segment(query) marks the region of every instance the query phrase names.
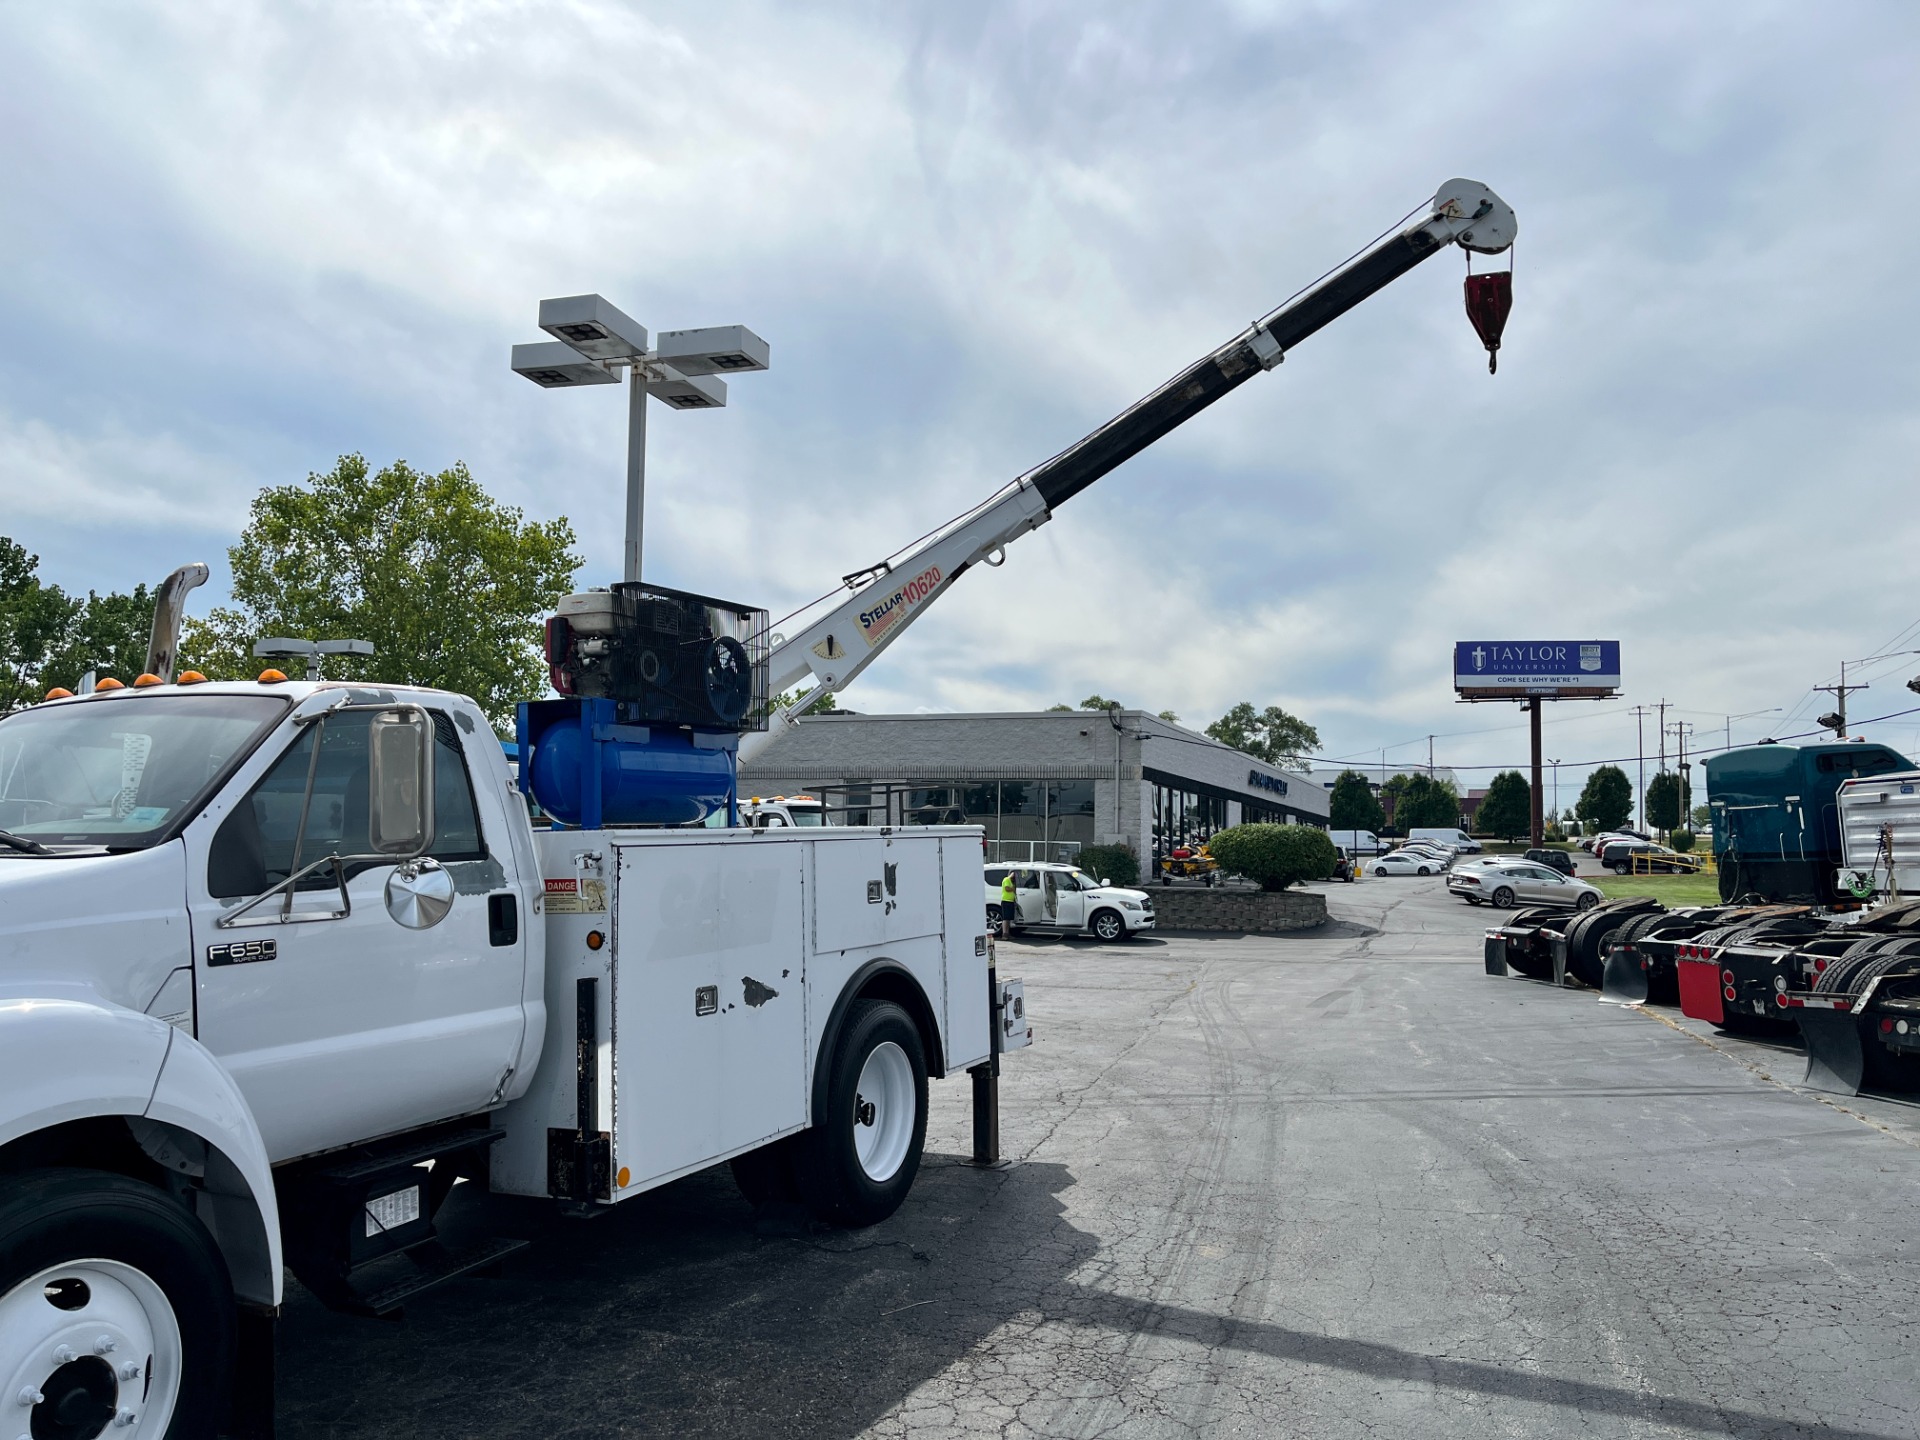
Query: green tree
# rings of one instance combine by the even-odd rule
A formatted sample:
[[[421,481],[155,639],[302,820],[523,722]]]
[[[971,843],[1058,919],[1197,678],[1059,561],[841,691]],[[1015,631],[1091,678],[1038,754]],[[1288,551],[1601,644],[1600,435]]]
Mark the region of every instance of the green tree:
[[[1690,819],[1694,830],[1701,831],[1710,828],[1712,823],[1712,813],[1709,805],[1694,806],[1690,813]]]
[[[1096,879],[1110,881],[1116,886],[1127,887],[1137,883],[1139,876],[1139,862],[1133,851],[1124,845],[1083,845],[1074,858],[1077,865]]]
[[[1531,835],[1531,789],[1528,780],[1517,771],[1510,770],[1498,774],[1493,778],[1476,814],[1476,828],[1511,842],[1522,834]]]
[[[1169,723],[1177,724],[1180,718],[1177,713],[1173,712],[1169,709],[1164,709],[1157,713],[1157,718]]]
[[[8,537],[0,536],[0,715],[37,700],[54,684],[71,684],[79,676],[64,677],[49,665],[70,633],[81,607],[58,588],[38,579],[38,558]]]
[[[1048,707],[1046,713],[1071,713],[1075,711],[1076,707],[1062,703],[1058,703]]]
[[[1354,770],[1346,770],[1337,777],[1330,795],[1330,827],[1335,830],[1359,830],[1378,831],[1385,823],[1384,809],[1364,776]]]
[[[152,592],[142,583],[131,594],[91,592],[78,606],[60,642],[47,661],[48,682],[73,686],[86,671],[93,670],[100,679],[111,677],[129,685],[143,672],[151,636],[155,602]]]
[[[1593,833],[1619,829],[1627,824],[1632,814],[1632,787],[1624,771],[1614,765],[1602,765],[1589,775],[1574,809],[1586,830]]]
[[[1689,788],[1681,776],[1669,771],[1662,771],[1647,783],[1645,795],[1645,812],[1648,823],[1662,831],[1669,831],[1680,825],[1690,801]]]
[[[1214,740],[1282,768],[1304,772],[1308,767],[1307,755],[1321,747],[1316,728],[1274,705],[1257,712],[1249,701],[1235,704],[1222,718],[1206,727],[1205,733]]]
[[[255,638],[272,633],[306,638],[355,637],[374,642],[372,659],[341,658],[337,668],[343,678],[436,686],[472,695],[499,726],[509,722],[515,702],[543,694],[547,685],[540,621],[570,589],[581,559],[571,551],[575,534],[565,518],[534,522],[489,497],[462,464],[431,474],[397,461],[374,474],[358,454],[344,456],[330,473],[309,475],[306,484],[269,487],[256,496],[240,543],[228,551],[237,610],[220,611],[183,637],[183,660],[230,675]]]
[[[1110,700],[1095,693],[1084,699],[1077,708],[1081,710],[1092,711],[1103,711],[1115,708],[1124,708],[1118,700]]]
[[[1309,825],[1250,824],[1232,827],[1215,833],[1208,841],[1208,851],[1223,870],[1258,882],[1263,890],[1278,891],[1300,881],[1328,879],[1336,859],[1335,847],[1326,832]]]
[[[1394,794],[1393,825],[1403,832],[1418,827],[1450,827],[1460,825],[1461,807],[1457,791],[1450,781],[1438,780],[1422,774],[1396,775],[1382,791]]]

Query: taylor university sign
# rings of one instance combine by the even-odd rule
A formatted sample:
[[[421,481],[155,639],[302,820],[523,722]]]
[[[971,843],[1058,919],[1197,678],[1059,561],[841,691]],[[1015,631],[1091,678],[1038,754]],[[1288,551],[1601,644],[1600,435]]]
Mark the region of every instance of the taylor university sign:
[[[1466,699],[1517,698],[1534,695],[1558,698],[1602,698],[1616,693],[1621,686],[1619,641],[1457,641],[1454,656],[1454,681],[1457,694]]]

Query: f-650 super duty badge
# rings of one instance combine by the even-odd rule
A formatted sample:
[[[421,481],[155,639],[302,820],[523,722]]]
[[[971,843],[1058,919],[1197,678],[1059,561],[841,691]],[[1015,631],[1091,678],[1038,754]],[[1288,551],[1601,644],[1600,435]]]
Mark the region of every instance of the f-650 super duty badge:
[[[274,960],[277,955],[277,943],[273,938],[209,945],[207,952],[207,964],[212,967]]]

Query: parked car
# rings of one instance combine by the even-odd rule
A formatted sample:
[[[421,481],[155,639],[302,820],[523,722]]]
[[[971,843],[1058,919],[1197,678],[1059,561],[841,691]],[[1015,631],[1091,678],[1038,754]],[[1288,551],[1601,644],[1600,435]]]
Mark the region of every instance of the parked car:
[[[1447,881],[1449,891],[1472,905],[1486,903],[1496,908],[1508,908],[1516,904],[1564,906],[1584,911],[1598,904],[1603,897],[1600,889],[1541,864],[1511,857],[1503,862],[1470,867],[1452,874]]]
[[[1550,848],[1532,848],[1525,851],[1524,858],[1529,862],[1546,865],[1559,871],[1565,875],[1572,876],[1575,872],[1575,863],[1571,854],[1567,851]]]
[[[1409,842],[1391,853],[1395,853],[1421,856],[1432,860],[1443,867],[1450,866],[1459,858],[1458,853],[1449,848],[1425,842]]]
[[[1425,876],[1440,873],[1445,867],[1441,861],[1433,857],[1401,850],[1366,861],[1366,869],[1369,874],[1382,877],[1393,875],[1413,874]]]
[[[1480,842],[1473,839],[1463,830],[1453,827],[1413,827],[1409,832],[1409,840],[1435,840],[1451,845],[1462,851],[1470,853],[1480,852],[1483,848]]]
[[[1600,858],[1603,865],[1618,874],[1639,873],[1696,873],[1703,867],[1700,857],[1675,851],[1667,847],[1638,840],[1613,841],[1603,848]]]
[[[1029,864],[988,864],[983,873],[989,926],[998,925],[1001,885],[1010,870],[1014,874],[1019,918],[1013,928],[1060,933],[1090,933],[1104,942],[1118,941],[1143,930],[1151,930],[1156,923],[1151,894],[1144,890],[1112,886],[1070,865],[1037,861]]]

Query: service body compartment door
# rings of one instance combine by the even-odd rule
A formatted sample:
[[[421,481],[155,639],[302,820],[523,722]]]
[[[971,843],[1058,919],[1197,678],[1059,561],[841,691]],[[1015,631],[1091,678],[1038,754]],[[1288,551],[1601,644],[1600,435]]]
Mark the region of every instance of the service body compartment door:
[[[627,1192],[704,1166],[808,1123],[803,904],[804,844],[769,831],[750,840],[738,830],[724,840],[690,844],[668,841],[619,845],[614,908],[614,1170],[629,1172]]]
[[[816,832],[814,836],[814,952],[858,950],[888,942],[941,934],[944,924],[938,839],[923,834],[838,836]],[[976,910],[980,908],[974,891],[965,896]]]

